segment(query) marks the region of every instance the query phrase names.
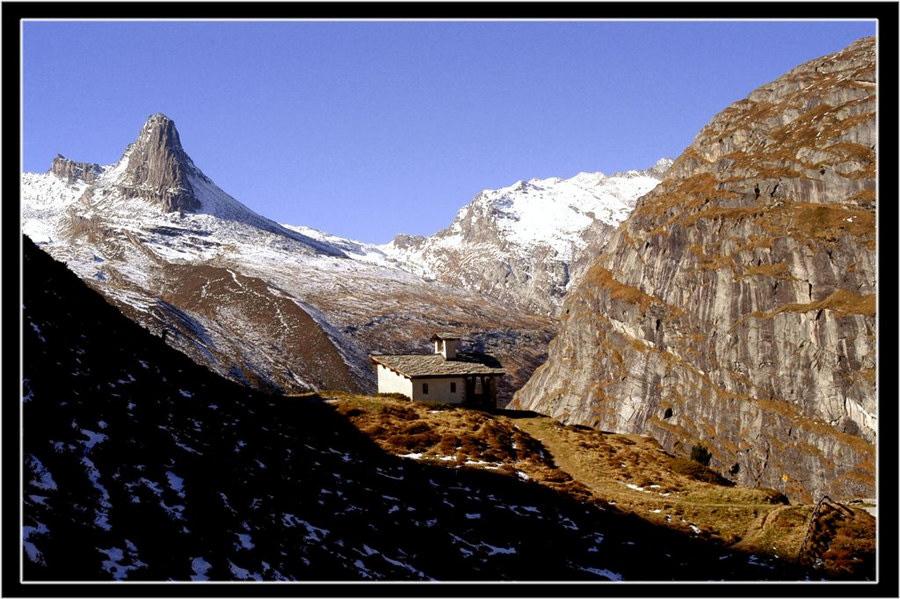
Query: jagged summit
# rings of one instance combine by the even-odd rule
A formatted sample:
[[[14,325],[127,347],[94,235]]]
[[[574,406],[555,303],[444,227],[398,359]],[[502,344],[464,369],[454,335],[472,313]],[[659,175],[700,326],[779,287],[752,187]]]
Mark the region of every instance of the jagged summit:
[[[126,152],[128,163],[123,177],[118,187],[125,197],[139,197],[160,204],[165,211],[197,211],[201,206],[187,177],[187,173],[196,170],[189,158],[182,148],[179,135],[174,122],[163,114],[157,113],[150,116],[145,123],[136,142],[129,146]]]
[[[76,162],[65,157],[58,153],[52,163],[50,171],[55,175],[67,183],[71,184],[79,180],[89,183],[94,182],[101,172],[100,165],[94,163]]]
[[[608,176],[601,172],[583,172],[567,179],[558,177],[524,180],[496,190],[485,190],[459,211],[452,225],[429,238],[400,235],[385,249],[386,253],[412,271],[426,277],[476,290],[541,313],[556,314],[571,284],[581,276],[587,261],[599,251],[617,225],[628,216],[638,198],[654,188],[673,161],[663,157],[648,170],[633,170]]]
[[[647,172],[651,175],[662,179],[668,170],[674,163],[674,159],[663,157],[658,160]]]
[[[93,163],[73,161],[61,155],[56,156],[49,171],[43,174],[23,173],[26,232],[39,241],[52,240],[53,230],[59,233],[80,230],[84,222],[115,221],[117,226],[127,221],[156,231],[160,227],[173,233],[164,239],[171,242],[175,233],[186,234],[190,231],[202,230],[204,235],[245,241],[265,233],[275,234],[279,243],[299,242],[302,246],[294,249],[302,253],[310,252],[336,257],[345,257],[342,251],[325,241],[321,242],[299,232],[290,230],[259,214],[226,193],[201,171],[183,148],[174,121],[160,112],[147,118],[135,140],[126,147],[121,157],[115,164],[102,166]],[[29,217],[42,215],[37,221]]]
[[[174,121],[163,113],[160,112],[150,115],[145,123],[145,128],[152,123],[161,123],[166,125],[170,124],[174,126]]]
[[[176,127],[174,121],[162,113],[156,113],[149,116],[143,126],[139,137],[137,143],[150,143],[163,142],[166,147],[174,153],[179,153],[184,154],[179,135]]]

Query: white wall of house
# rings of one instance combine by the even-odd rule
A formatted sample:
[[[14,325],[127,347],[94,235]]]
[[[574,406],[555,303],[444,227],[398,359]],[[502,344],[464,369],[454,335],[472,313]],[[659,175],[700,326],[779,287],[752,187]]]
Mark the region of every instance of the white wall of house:
[[[412,381],[413,393],[412,397],[416,401],[437,401],[447,403],[462,404],[465,398],[465,382],[463,377],[429,377],[416,379]],[[426,394],[424,384],[429,388]],[[454,384],[456,390],[451,390]]]
[[[411,379],[381,364],[377,364],[378,393],[400,393],[416,401],[431,401],[458,404],[462,404],[465,400],[465,377],[427,377]],[[496,381],[495,377],[489,377],[488,382],[494,392],[496,391]],[[476,392],[481,392],[480,382],[476,388]],[[427,394],[424,388],[427,384]]]
[[[378,393],[401,393],[413,399],[413,385],[411,380],[380,364],[377,364]]]

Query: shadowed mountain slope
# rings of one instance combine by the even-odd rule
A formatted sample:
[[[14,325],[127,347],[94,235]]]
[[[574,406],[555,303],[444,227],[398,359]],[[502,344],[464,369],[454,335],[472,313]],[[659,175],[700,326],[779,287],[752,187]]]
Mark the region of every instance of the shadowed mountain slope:
[[[22,403],[24,463],[23,547],[24,575],[26,581],[187,580],[661,580],[778,579],[798,576],[798,572],[752,559],[570,497],[516,477],[496,473],[433,467],[386,454],[318,397],[290,398],[265,395],[222,379],[143,330],[25,239],[24,272],[24,374]]]

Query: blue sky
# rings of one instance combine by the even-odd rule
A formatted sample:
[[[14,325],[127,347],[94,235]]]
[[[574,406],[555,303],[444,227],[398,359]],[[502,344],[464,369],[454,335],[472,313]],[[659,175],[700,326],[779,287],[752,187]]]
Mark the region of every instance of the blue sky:
[[[27,21],[23,29],[23,169],[46,172],[57,152],[75,160],[110,164],[116,161],[150,114],[162,112],[174,120],[186,150],[200,169],[232,196],[269,218],[373,243],[385,243],[398,233],[431,234],[449,225],[457,211],[481,191],[509,185],[522,178],[569,177],[584,171],[612,172],[650,167],[659,157],[676,157],[716,113],[803,62],[837,50],[876,31],[875,21],[712,22],[664,21],[444,21],[100,22]]]

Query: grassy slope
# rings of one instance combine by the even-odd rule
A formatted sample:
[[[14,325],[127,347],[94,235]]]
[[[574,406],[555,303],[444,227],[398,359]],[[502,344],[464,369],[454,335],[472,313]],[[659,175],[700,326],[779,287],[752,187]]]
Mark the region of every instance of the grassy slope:
[[[650,522],[738,550],[794,561],[803,547],[814,505],[789,505],[784,495],[772,489],[738,487],[697,463],[669,455],[649,436],[603,433],[583,426],[567,426],[535,413],[503,411],[494,414],[438,404],[419,404],[392,397],[373,397],[333,394],[330,401],[360,429],[388,452],[450,467],[483,468],[535,481],[578,499],[632,514]],[[846,513],[840,521],[820,521],[814,529],[818,544],[808,543],[802,561],[809,563],[819,560],[820,568],[831,577],[859,576],[874,563],[874,519],[860,508]]]
[[[576,500],[580,486],[552,464],[548,453],[530,436],[487,414],[357,398],[357,406],[325,403],[315,396],[300,399],[271,396],[235,385],[198,365],[125,317],[60,264],[26,240],[24,258],[22,420],[22,575],[27,582],[74,581],[187,581],[192,579],[331,582],[368,580],[523,581],[796,580],[803,577],[798,568],[766,563],[652,525],[640,519]],[[383,451],[349,421],[362,423],[367,413],[378,415],[394,445],[444,442],[464,461],[507,462],[511,475],[522,460],[543,484],[485,471],[484,464],[455,469],[399,457]],[[420,411],[442,421],[419,418]]]

